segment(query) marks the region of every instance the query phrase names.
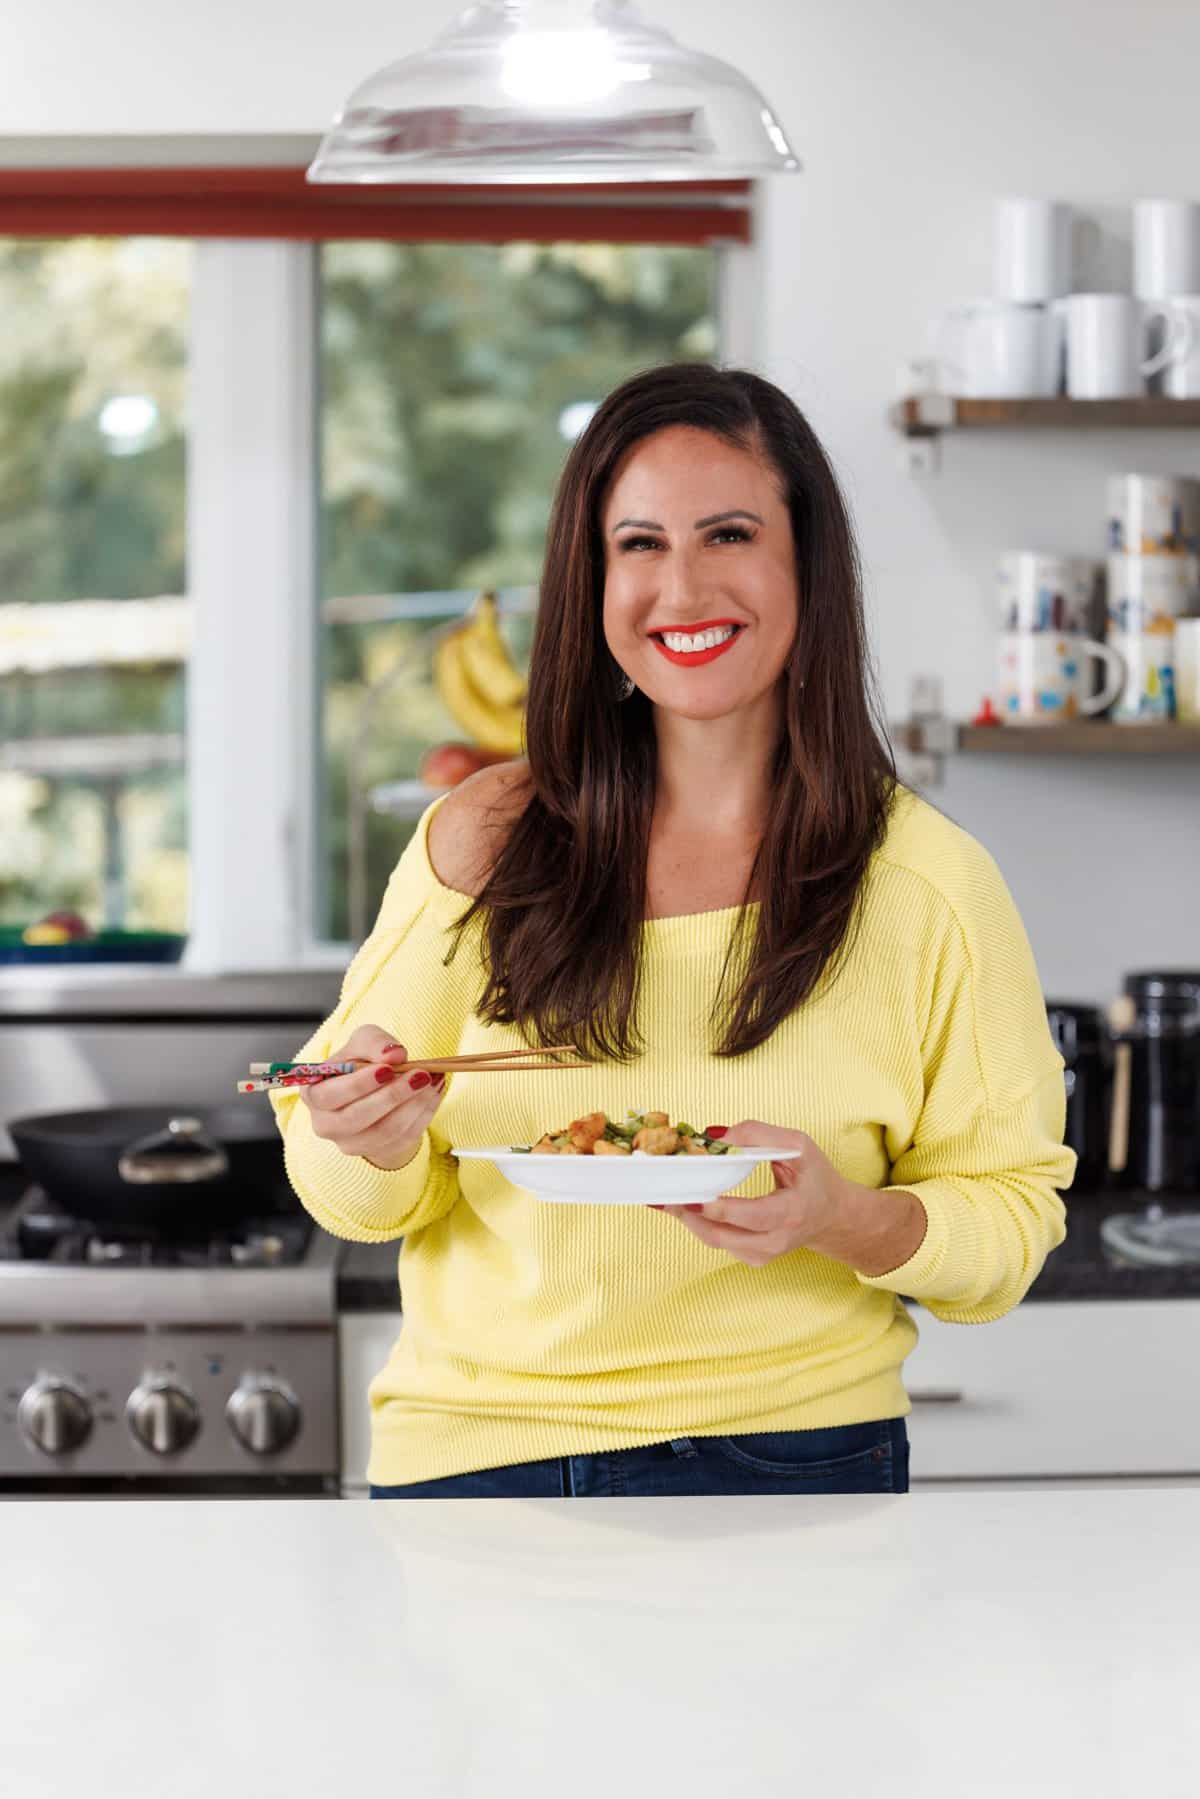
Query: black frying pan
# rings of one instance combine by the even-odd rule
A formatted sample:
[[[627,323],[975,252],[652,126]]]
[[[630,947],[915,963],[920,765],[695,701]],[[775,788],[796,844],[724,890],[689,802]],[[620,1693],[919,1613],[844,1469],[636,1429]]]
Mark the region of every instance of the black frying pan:
[[[179,1237],[200,1236],[260,1211],[277,1209],[279,1184],[284,1180],[283,1142],[273,1116],[263,1116],[241,1103],[206,1107],[182,1101],[141,1108],[112,1108],[30,1116],[7,1124],[23,1168],[65,1211],[86,1222]]]

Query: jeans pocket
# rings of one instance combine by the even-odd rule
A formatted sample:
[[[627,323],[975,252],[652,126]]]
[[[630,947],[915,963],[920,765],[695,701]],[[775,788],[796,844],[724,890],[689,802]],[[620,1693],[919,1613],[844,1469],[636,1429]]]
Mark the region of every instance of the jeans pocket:
[[[791,1479],[800,1484],[845,1480],[859,1476],[869,1477],[873,1484],[889,1473],[892,1459],[892,1432],[889,1421],[805,1431],[753,1433],[707,1439],[722,1457],[744,1469],[779,1479]]]

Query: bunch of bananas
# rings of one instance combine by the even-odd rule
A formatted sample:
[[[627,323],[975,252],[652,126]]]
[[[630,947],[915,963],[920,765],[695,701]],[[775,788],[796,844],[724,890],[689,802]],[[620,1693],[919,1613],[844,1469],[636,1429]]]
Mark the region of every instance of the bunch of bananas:
[[[523,748],[524,703],[527,690],[525,679],[515,665],[499,628],[496,594],[486,590],[460,622],[439,639],[433,653],[433,671],[440,697],[453,718],[473,742],[487,749],[519,755]]]

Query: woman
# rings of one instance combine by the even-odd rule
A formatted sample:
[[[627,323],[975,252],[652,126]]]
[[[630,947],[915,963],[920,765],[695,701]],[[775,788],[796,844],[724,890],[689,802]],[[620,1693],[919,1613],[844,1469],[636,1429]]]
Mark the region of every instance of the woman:
[[[1064,1235],[1064,1086],[1025,932],[995,864],[973,839],[899,784],[869,708],[857,553],[835,476],[811,429],[785,394],[751,373],[675,364],[634,376],[606,399],[569,455],[553,509],[530,672],[526,758],[483,771],[429,806],[390,879],[374,930],[347,970],[339,1007],[299,1056],[363,1056],[371,1065],[313,1087],[273,1095],[292,1184],[316,1220],[337,1236],[372,1241],[402,1238],[403,1331],[372,1386],[371,1492],[385,1496],[907,1491],[907,1402],[900,1369],[917,1336],[902,1294],[946,1320],[982,1324],[1014,1308]],[[505,1182],[491,1163],[455,1161],[449,1146],[533,1141],[586,1112],[660,1108],[673,1119],[735,1119],[727,1140],[801,1149],[703,1209],[555,1206]],[[594,1070],[393,1078],[389,1061],[569,1041],[600,1061]]]

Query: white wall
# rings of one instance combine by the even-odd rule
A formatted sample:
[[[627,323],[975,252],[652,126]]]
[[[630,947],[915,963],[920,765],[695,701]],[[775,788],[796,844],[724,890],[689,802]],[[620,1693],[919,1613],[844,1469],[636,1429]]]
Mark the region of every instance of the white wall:
[[[1027,546],[1102,553],[1105,472],[1121,468],[1200,473],[1200,446],[1194,433],[970,435],[945,443],[941,475],[914,480],[898,470],[895,439],[882,423],[899,361],[923,348],[928,320],[945,302],[990,288],[990,202],[1001,191],[1065,197],[1091,220],[1093,285],[1119,286],[1129,277],[1128,206],[1136,196],[1200,194],[1200,142],[1195,135],[1195,71],[1200,65],[1200,8],[1186,0],[1147,0],[1136,10],[1104,0],[1013,0],[964,6],[963,0],[856,0],[839,8],[809,0],[742,0],[732,35],[728,0],[643,0],[641,9],[689,43],[735,58],[781,113],[806,170],[770,183],[764,207],[765,343],[759,369],[792,392],[831,451],[847,486],[859,526],[885,694],[893,717],[904,710],[913,672],[940,670],[950,711],[971,712],[992,677],[991,563],[1002,548]],[[226,0],[148,11],[143,0],[62,0],[10,26],[0,71],[0,159],[28,160],[30,135],[319,133],[356,81],[388,60],[422,46],[457,10],[427,1],[359,0],[351,8],[278,0]],[[1200,764],[1109,757],[1084,762],[957,762],[933,798],[994,849],[1023,909],[1047,988],[1061,997],[1106,999],[1128,967],[1200,963]],[[96,160],[118,160],[101,141],[88,147]]]

